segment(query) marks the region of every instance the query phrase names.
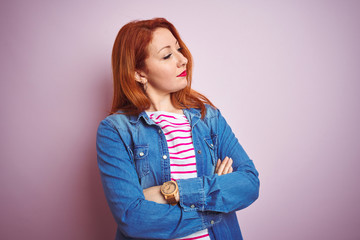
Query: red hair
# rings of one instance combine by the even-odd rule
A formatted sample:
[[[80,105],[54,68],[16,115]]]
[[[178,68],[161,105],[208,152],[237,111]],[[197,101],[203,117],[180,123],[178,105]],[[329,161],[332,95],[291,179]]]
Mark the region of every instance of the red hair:
[[[150,20],[133,21],[123,26],[120,30],[115,40],[112,52],[112,62],[114,93],[111,114],[115,113],[120,109],[123,114],[132,115],[136,115],[149,108],[151,104],[150,100],[144,91],[142,85],[135,80],[135,70],[146,70],[145,60],[148,56],[148,46],[152,39],[153,32],[158,28],[165,28],[169,30],[177,40],[182,49],[182,53],[188,61],[186,68],[187,72],[187,86],[183,89],[177,92],[171,93],[171,100],[173,105],[178,109],[191,108],[199,108],[203,119],[206,112],[205,103],[215,107],[205,96],[191,89],[192,73],[192,57],[190,52],[180,37],[179,33],[173,25],[164,18],[155,18]]]

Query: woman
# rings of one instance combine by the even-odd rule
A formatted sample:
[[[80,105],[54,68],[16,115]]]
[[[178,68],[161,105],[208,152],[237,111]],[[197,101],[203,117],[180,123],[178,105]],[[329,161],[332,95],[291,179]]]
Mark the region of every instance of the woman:
[[[105,193],[107,200],[118,226],[116,239],[242,239],[235,212],[248,206],[257,199],[259,188],[258,172],[232,132],[219,110],[204,96],[191,89],[192,59],[189,51],[173,25],[162,17],[150,20],[130,22],[121,28],[114,43],[112,59],[114,86],[114,95],[111,115],[106,118],[100,123],[97,134],[97,142],[98,164]]]

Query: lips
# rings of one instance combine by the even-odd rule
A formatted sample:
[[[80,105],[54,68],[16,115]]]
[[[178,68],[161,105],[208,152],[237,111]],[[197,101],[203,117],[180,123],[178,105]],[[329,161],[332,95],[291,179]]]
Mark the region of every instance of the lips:
[[[187,76],[187,73],[185,69],[182,73],[177,76],[178,77],[183,77]]]

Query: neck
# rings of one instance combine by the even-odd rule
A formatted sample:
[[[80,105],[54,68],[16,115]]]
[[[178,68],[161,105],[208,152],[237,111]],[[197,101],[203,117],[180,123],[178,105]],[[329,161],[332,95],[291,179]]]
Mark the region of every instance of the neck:
[[[155,95],[149,95],[150,101],[151,101],[151,105],[149,109],[145,110],[150,112],[159,111],[164,111],[169,112],[182,114],[182,109],[179,109],[175,108],[171,101],[170,94],[168,94],[163,96]]]

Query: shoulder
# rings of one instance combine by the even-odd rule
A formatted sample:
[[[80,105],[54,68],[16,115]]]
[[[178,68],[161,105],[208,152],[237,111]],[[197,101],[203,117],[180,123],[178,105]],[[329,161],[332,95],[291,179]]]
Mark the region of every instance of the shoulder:
[[[225,119],[220,110],[220,109],[212,107],[212,106],[206,104],[206,112],[205,116],[203,120],[206,124],[216,129],[220,127],[220,128],[227,124],[226,120]]]
[[[128,146],[131,144],[132,134],[137,131],[136,124],[131,123],[131,116],[123,114],[116,113],[108,116],[101,120],[98,127],[97,132],[97,142],[106,142],[110,140],[123,142],[124,144]]]
[[[212,118],[216,118],[218,117],[220,112],[219,109],[215,108],[208,104],[205,104],[206,111],[205,118],[209,119]]]
[[[131,123],[131,116],[126,115],[121,112],[117,112],[106,117],[100,122],[99,127],[100,128],[103,126],[105,126],[120,130],[123,129],[128,128]]]

